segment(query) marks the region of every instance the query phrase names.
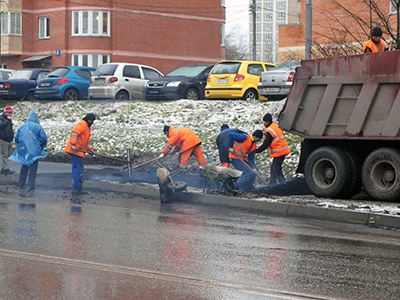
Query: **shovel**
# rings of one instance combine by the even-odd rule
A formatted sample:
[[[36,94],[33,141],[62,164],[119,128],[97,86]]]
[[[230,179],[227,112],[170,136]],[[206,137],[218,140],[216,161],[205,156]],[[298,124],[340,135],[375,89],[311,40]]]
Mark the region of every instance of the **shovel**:
[[[111,159],[114,160],[123,162],[128,163],[130,164],[131,162],[127,160],[119,158],[114,157],[109,155],[95,152],[91,151],[87,151],[82,149],[78,149],[76,148],[73,150],[85,153],[91,153],[95,156],[98,156]]]
[[[137,168],[148,164],[156,161],[160,159],[161,158],[157,157],[155,158],[150,160],[146,162],[133,166],[132,165],[132,169],[136,169]]]
[[[267,187],[270,184],[267,182],[252,168],[251,167],[249,164],[239,157],[234,153],[233,153],[236,157],[239,160],[249,168]]]

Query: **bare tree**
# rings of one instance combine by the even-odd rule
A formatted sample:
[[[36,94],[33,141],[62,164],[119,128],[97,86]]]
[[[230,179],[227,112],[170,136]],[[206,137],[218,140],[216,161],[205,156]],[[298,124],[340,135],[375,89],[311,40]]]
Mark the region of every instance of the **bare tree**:
[[[385,42],[395,49],[400,49],[399,22],[400,0],[391,0],[390,12],[387,0],[360,0],[355,7],[354,2],[350,2],[343,0],[333,0],[330,2],[332,9],[320,9],[315,5],[313,9],[328,22],[322,22],[313,27],[313,57],[329,57],[333,56],[357,54],[361,52],[362,46],[370,37],[370,34],[373,27],[378,26],[382,29],[386,38]]]
[[[247,60],[249,57],[249,53],[246,45],[241,46],[237,44],[234,37],[234,33],[229,33],[228,35],[227,33],[224,43],[225,43],[226,57],[227,60]]]

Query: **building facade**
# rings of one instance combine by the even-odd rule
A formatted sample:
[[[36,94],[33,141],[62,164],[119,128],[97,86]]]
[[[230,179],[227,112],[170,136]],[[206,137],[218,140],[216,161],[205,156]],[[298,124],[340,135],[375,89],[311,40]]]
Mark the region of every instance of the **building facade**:
[[[279,33],[280,27],[289,24],[298,24],[300,21],[300,0],[256,0],[256,7],[255,11],[256,15],[256,22],[255,26],[256,34],[256,59],[260,61],[266,61],[276,63],[280,62],[279,55]],[[253,38],[252,29],[253,31],[252,20],[252,16],[249,17],[251,18],[250,25],[251,23],[250,30],[251,44],[253,43],[252,36]]]
[[[203,0],[199,2],[188,0],[161,0],[157,1],[137,0],[30,0],[0,0],[1,41],[0,62],[3,67],[18,69],[24,67],[51,67],[63,65],[86,65],[96,67],[105,62],[129,62],[150,65],[165,73],[179,66],[194,63],[213,63],[224,58],[225,54],[224,44],[225,14],[224,0]]]
[[[392,39],[388,34],[388,30],[395,34],[397,25],[396,18],[397,13],[392,0],[374,0],[370,1],[344,0],[331,1],[319,0],[312,0],[312,35],[311,42],[313,58],[328,56],[346,55],[360,53],[363,45],[370,37],[370,29],[376,26],[381,26],[384,32],[383,37],[387,42]],[[280,28],[279,35],[279,54],[280,58],[285,60],[294,59],[305,59],[306,17],[306,4],[307,0],[301,0],[301,16],[299,24],[289,24]],[[374,12],[374,9],[380,11],[379,16]],[[377,8],[371,9],[370,5]]]

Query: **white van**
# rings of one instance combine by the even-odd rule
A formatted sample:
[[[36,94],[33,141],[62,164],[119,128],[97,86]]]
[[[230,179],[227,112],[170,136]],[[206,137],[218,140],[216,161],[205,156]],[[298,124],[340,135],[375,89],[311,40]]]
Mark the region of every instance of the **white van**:
[[[129,100],[131,99],[136,100],[143,99],[143,92],[144,86],[148,81],[162,77],[164,75],[159,71],[152,67],[144,65],[125,63],[107,63],[99,66],[93,74],[90,81],[90,86],[88,90],[88,99],[115,100]]]

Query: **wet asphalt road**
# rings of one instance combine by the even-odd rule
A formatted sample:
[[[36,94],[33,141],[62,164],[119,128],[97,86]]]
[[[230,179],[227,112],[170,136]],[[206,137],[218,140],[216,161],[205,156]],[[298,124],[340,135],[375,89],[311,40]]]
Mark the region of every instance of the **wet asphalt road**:
[[[233,209],[175,203],[163,205],[154,200],[115,195],[111,205],[93,205],[90,200],[79,206],[73,206],[67,201],[51,201],[23,199],[11,195],[0,196],[0,299],[313,299],[397,299],[400,292],[400,232],[352,225],[300,219],[279,218]],[[89,199],[97,198],[92,192]]]

